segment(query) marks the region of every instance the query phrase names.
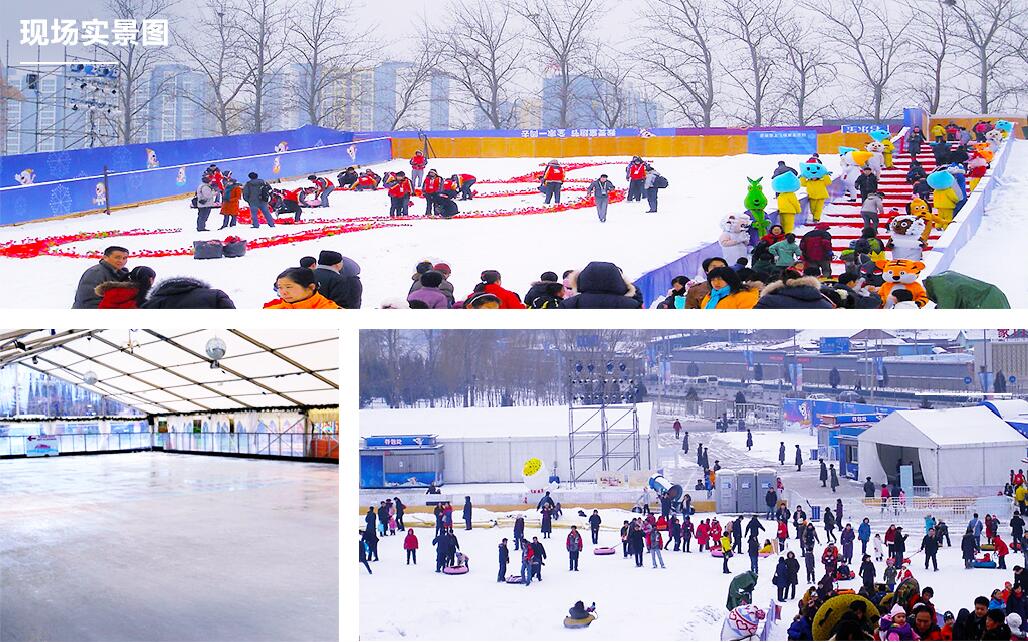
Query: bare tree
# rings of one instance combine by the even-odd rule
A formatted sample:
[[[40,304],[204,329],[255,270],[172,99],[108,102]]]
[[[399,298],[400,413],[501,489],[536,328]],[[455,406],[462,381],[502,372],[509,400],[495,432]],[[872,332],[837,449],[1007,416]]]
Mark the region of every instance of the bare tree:
[[[372,29],[362,29],[347,17],[359,12],[361,7],[348,0],[344,0],[341,6],[337,0],[309,0],[289,27],[289,47],[294,57],[302,66],[303,72],[297,79],[296,88],[301,107],[309,124],[320,125],[325,122],[333,123],[342,107],[341,101],[329,100],[328,92],[357,71],[360,66],[366,64]]]
[[[116,130],[120,144],[129,144],[139,141],[149,124],[149,112],[151,104],[165,93],[168,85],[175,82],[174,74],[163,75],[156,83],[151,80],[151,73],[158,64],[169,60],[166,48],[157,47],[144,47],[136,42],[125,46],[102,45],[96,48],[104,53],[106,59],[118,61],[118,96],[119,110],[116,116],[109,119],[109,124]],[[170,16],[178,0],[106,0],[106,14],[112,19],[135,20],[137,24],[150,19],[169,19],[169,26],[173,25]]]
[[[646,6],[644,23],[646,38],[639,43],[638,51],[648,72],[645,77],[659,95],[672,103],[675,111],[693,126],[711,127],[717,96],[717,85],[715,79],[713,47],[713,28],[710,22],[712,13],[706,0],[649,0]]]
[[[968,69],[977,79],[977,87],[962,91],[961,102],[974,102],[974,108],[985,114],[1001,104],[1006,97],[1024,88],[1024,77],[1010,79],[1006,71],[1008,64],[1018,56],[1017,39],[1009,27],[1022,25],[1028,17],[1028,6],[1021,0],[954,0],[949,5],[959,25],[954,34],[960,49],[975,62]]]
[[[228,135],[242,110],[237,99],[250,80],[246,65],[239,57],[242,39],[242,25],[236,24],[234,15],[226,15],[220,1],[208,0],[204,13],[187,34],[179,34],[178,44],[190,61],[193,69],[205,77],[204,86],[186,94],[185,98],[216,120],[220,135]]]
[[[287,42],[285,26],[290,22],[290,7],[282,0],[244,0],[227,0],[224,4],[226,13],[232,13],[241,26],[240,54],[245,65],[245,74],[248,80],[246,98],[251,102],[246,111],[250,115],[252,132],[263,132],[269,116],[265,110],[266,95],[271,91],[282,91],[284,87],[276,86],[280,80],[279,75],[285,67]]]
[[[419,37],[419,43],[416,47],[417,55],[408,63],[395,63],[396,78],[393,96],[376,96],[376,100],[383,98],[391,101],[392,105],[384,105],[387,110],[392,107],[390,129],[418,129],[420,124],[413,120],[414,111],[430,101],[424,96],[426,87],[435,75],[440,73],[438,68],[442,55],[442,49],[438,47],[429,33],[423,32]]]
[[[803,126],[824,115],[832,108],[829,102],[815,102],[815,97],[836,74],[835,66],[823,44],[821,33],[808,19],[792,14],[782,14],[773,26],[774,36],[784,53],[784,58],[789,74],[781,79],[784,102],[793,102],[796,124]]]
[[[523,33],[515,22],[512,8],[508,5],[492,3],[485,0],[461,0],[452,6],[447,16],[453,24],[445,35],[444,55],[447,59],[442,71],[458,85],[465,102],[486,119],[495,130],[512,127],[516,121],[516,92],[512,91],[516,77],[523,69]]]
[[[595,123],[607,128],[618,128],[640,123],[631,123],[630,104],[633,97],[628,81],[632,71],[630,66],[622,64],[619,60],[621,54],[615,52],[613,56],[597,51],[592,59],[587,76],[592,90],[590,94],[593,99],[590,105],[590,110]]]
[[[852,80],[870,95],[870,103],[865,108],[864,114],[878,120],[891,113],[904,97],[891,89],[898,82],[898,70],[909,61],[903,57],[909,48],[907,33],[910,23],[895,24],[888,12],[888,1],[878,4],[871,0],[848,0],[832,5],[827,12],[824,5],[814,0],[802,0],[801,6],[822,16],[827,26],[823,33],[830,43],[834,43],[841,49],[840,54],[849,63],[840,66],[840,76],[845,80]],[[855,69],[856,77],[847,79],[844,70]]]
[[[777,64],[774,51],[777,41],[774,37],[774,29],[782,11],[780,0],[722,0],[716,28],[725,36],[728,43],[734,43],[740,50],[722,58],[724,70],[745,99],[746,111],[752,115],[739,116],[748,125],[758,126],[774,123],[783,101],[770,101],[772,114],[766,113],[765,106],[776,80],[775,71]]]
[[[530,23],[525,36],[540,48],[542,59],[547,69],[556,70],[558,82],[557,126],[564,128],[570,126],[571,105],[574,101],[573,83],[579,78],[581,65],[588,60],[592,46],[588,35],[602,10],[599,0],[526,0],[516,11]]]
[[[947,58],[952,53],[950,43],[952,37],[947,23],[950,13],[945,4],[941,2],[933,3],[926,7],[924,2],[917,0],[904,0],[909,12],[909,20],[918,26],[912,30],[910,38],[911,46],[916,55],[913,60],[915,71],[911,87],[915,94],[930,113],[938,113],[941,105],[944,84],[948,79],[945,73]]]

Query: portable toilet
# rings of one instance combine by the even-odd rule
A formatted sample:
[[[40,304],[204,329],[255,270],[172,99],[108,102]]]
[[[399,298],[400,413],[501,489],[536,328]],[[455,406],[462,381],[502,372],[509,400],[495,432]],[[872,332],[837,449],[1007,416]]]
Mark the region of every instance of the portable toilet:
[[[777,474],[775,470],[767,468],[763,468],[756,471],[757,489],[757,503],[762,513],[766,509],[767,505],[765,501],[766,494],[769,489],[776,488],[776,484]]]
[[[754,513],[758,512],[757,499],[757,491],[756,470],[747,468],[745,469],[740,469],[737,474],[736,506],[739,513]]]
[[[715,499],[716,497],[716,509],[718,513],[733,513],[737,512],[737,475],[735,471],[724,469],[717,471],[716,478]]]

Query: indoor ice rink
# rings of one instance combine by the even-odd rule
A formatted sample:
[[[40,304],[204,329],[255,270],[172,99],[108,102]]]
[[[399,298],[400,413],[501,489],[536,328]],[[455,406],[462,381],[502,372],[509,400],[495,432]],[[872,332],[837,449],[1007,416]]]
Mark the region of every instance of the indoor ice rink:
[[[9,642],[56,640],[137,641],[338,640],[338,334],[332,330],[0,330],[0,557],[0,641]]]

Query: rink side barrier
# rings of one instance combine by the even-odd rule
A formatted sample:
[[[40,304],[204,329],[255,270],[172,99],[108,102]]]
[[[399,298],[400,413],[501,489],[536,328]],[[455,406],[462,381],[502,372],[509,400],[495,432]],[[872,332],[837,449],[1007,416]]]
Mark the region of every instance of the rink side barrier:
[[[162,166],[197,163],[213,159],[222,159],[294,149],[302,149],[352,141],[354,133],[307,125],[298,129],[159,142],[19,154],[0,157],[0,187],[21,185],[15,176],[27,170],[34,174],[34,183],[54,181],[102,174],[105,164],[112,173],[152,168],[154,161]]]
[[[939,274],[948,270],[959,252],[973,237],[980,226],[986,210],[1004,174],[1012,146],[1008,141],[1003,144],[986,174],[971,193],[953,221],[934,245],[932,252],[925,255],[926,270],[923,272],[925,277]]]
[[[750,134],[758,130],[726,129],[731,134],[680,134],[668,136],[562,137],[430,136],[431,156],[451,158],[552,158],[598,156],[627,156],[640,155],[646,157],[711,156],[726,156],[750,153]],[[840,146],[863,146],[867,140],[867,134],[862,132],[817,132],[817,153],[836,153]],[[408,158],[425,145],[418,137],[391,136],[393,158]],[[789,131],[801,131],[805,128],[793,128]]]
[[[107,202],[112,210],[191,195],[200,183],[203,172],[213,162],[223,170],[230,169],[241,183],[245,183],[248,172],[255,171],[268,182],[305,176],[312,173],[334,170],[350,165],[366,165],[392,159],[390,138],[382,138],[353,142],[344,142],[316,147],[227,158],[208,157],[192,163],[108,174],[108,193],[104,193],[104,178],[102,174],[78,178],[0,188],[0,226],[104,211]]]

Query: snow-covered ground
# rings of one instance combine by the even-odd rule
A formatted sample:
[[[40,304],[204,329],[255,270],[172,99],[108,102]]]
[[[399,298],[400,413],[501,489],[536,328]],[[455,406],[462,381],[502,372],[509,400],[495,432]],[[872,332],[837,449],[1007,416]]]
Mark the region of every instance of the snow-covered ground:
[[[647,553],[643,568],[636,568],[631,560],[622,558],[617,530],[601,529],[599,546],[618,546],[616,555],[594,556],[585,518],[577,517],[577,508],[566,509],[550,540],[542,540],[548,554],[541,581],[527,586],[497,583],[497,546],[502,537],[512,538],[510,525],[464,531],[461,523],[456,532],[462,552],[470,556],[470,573],[458,577],[434,573],[433,529],[416,528],[420,546],[418,565],[406,566],[401,535],[383,538],[379,545],[381,562],[371,562],[372,576],[360,566],[360,632],[362,639],[396,640],[400,639],[469,640],[489,639],[704,640],[720,639],[728,584],[734,575],[749,569],[749,559],[744,555],[730,559],[731,575],[722,575],[722,561],[705,553],[664,551],[665,570],[653,569]],[[958,539],[954,537],[954,546],[939,553],[940,572],[923,571],[923,556],[913,556],[913,573],[923,584],[934,588],[938,612],[972,607],[973,600],[1012,579],[1012,571],[981,569],[963,570]],[[599,618],[587,630],[567,630],[561,625],[568,608],[577,600],[596,602]],[[777,559],[774,555],[759,561],[759,581],[753,600],[764,609],[776,595],[771,580]],[[571,524],[578,524],[587,545],[577,573],[568,571],[565,539]],[[785,640],[788,626],[796,611],[795,601],[783,606],[783,619],[775,626],[771,639]],[[507,574],[518,574],[521,560],[511,544],[511,561]],[[922,532],[909,532],[908,549],[916,552]],[[842,588],[859,588],[860,578],[841,583]],[[529,524],[526,537],[539,536],[537,526]],[[1008,566],[1023,563],[1020,554],[1008,558]],[[876,562],[880,581],[884,565]],[[794,539],[789,542],[790,550],[798,550]],[[848,516],[856,525],[862,516]],[[818,579],[825,571],[818,563]],[[797,594],[808,586],[801,581]],[[620,528],[617,516],[609,515]],[[859,541],[854,554],[859,559]]]
[[[1024,262],[1015,257],[1022,257],[1028,244],[1028,225],[1026,221],[1025,192],[1028,188],[1028,140],[1013,140],[1006,143],[1013,145],[1003,177],[985,211],[981,226],[972,239],[957,255],[949,269],[994,284],[1006,294],[1012,308],[1028,308],[1028,276],[1024,268]]]
[[[606,225],[599,224],[593,207],[563,212],[456,220],[411,220],[399,225],[250,250],[245,258],[197,261],[188,256],[135,258],[128,266],[149,265],[161,278],[183,275],[199,278],[228,293],[239,308],[257,308],[275,296],[271,286],[277,273],[324,249],[337,250],[361,264],[365,307],[378,307],[385,298],[406,297],[416,262],[426,259],[445,262],[454,270],[451,279],[460,298],[471,291],[483,269],[497,269],[502,273],[504,286],[523,294],[542,272],[579,269],[592,260],[612,260],[632,279],[718,237],[723,216],[741,210],[748,177],[764,177],[765,192],[773,200],[769,177],[779,157],[794,166],[807,159],[802,156],[742,156],[657,158],[653,165],[669,179],[669,187],[660,193],[659,213],[646,215],[647,203],[612,203]],[[206,233],[195,233],[195,213],[184,199],[84,217],[0,228],[0,243],[99,231],[182,229],[178,232],[134,237],[114,236],[64,244],[58,249],[82,253],[119,243],[133,250],[171,250],[190,246],[195,239],[223,239],[229,231],[216,231],[222,220],[214,211]],[[95,260],[48,255],[29,259],[0,257],[0,271],[13,282],[45,282],[48,287],[26,288],[19,297],[9,297],[7,307],[70,308],[79,274]],[[229,232],[248,240],[265,239],[388,215],[388,198],[383,190],[372,192],[334,192],[329,208],[305,210],[304,219],[322,219],[325,223],[253,228],[241,224]],[[429,164],[445,176],[460,171],[474,174],[481,180],[503,180],[537,170],[549,159],[439,159]],[[567,162],[601,162],[605,164],[569,171],[562,200],[566,203],[583,198],[586,184],[570,182],[607,173],[617,187],[626,187],[624,172],[628,157],[562,159]],[[462,214],[505,212],[542,205],[543,195],[533,192],[526,195],[486,198],[460,203]],[[482,182],[474,187],[481,194],[533,189],[533,183],[489,184]],[[404,158],[376,165],[376,171],[410,169]],[[424,211],[424,201],[415,198],[411,214],[419,217]],[[836,170],[837,159],[827,156],[828,168]],[[304,180],[283,182],[287,187],[308,183]],[[335,171],[323,174],[335,180]]]

